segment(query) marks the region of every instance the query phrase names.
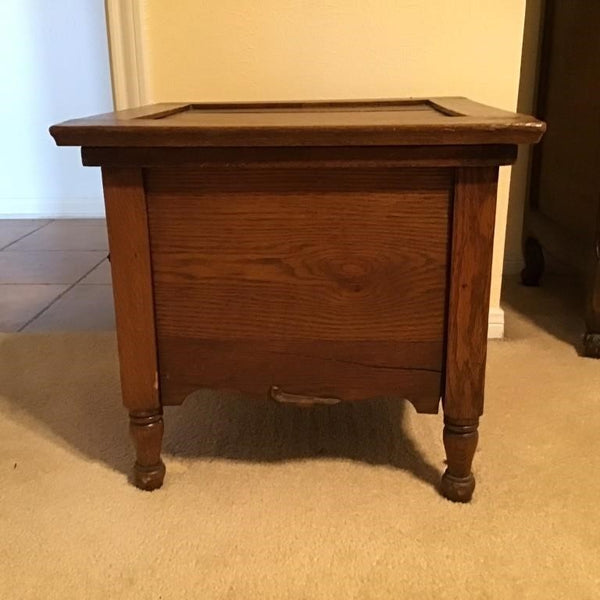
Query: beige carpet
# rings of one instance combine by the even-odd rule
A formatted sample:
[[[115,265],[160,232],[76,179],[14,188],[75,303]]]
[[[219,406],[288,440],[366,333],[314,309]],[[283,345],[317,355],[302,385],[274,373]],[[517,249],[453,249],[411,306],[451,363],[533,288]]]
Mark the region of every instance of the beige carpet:
[[[0,339],[0,589],[1,599],[242,599],[535,598],[600,599],[600,362],[578,357],[570,341],[578,325],[569,315],[557,317],[558,305],[548,312],[542,307],[535,319],[544,329],[512,310],[507,316],[509,341],[490,343],[486,409],[474,468],[479,483],[471,505],[456,505],[443,500],[433,488],[444,465],[440,416],[415,415],[411,406],[387,401],[306,411],[264,403],[250,405],[234,396],[219,399],[202,393],[181,408],[166,410],[165,460],[168,471],[164,489],[153,493],[140,492],[126,483],[131,456],[124,410],[120,408],[114,337],[110,334],[3,335]],[[525,291],[534,302],[539,291]]]

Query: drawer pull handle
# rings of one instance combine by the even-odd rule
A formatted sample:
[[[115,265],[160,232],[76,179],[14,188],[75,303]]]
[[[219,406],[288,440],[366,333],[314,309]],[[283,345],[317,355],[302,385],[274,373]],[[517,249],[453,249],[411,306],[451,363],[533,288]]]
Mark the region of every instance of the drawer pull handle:
[[[309,407],[319,404],[328,405],[340,404],[341,400],[337,398],[312,396],[288,393],[273,385],[270,389],[271,398],[277,402],[285,404],[294,404],[298,406]]]

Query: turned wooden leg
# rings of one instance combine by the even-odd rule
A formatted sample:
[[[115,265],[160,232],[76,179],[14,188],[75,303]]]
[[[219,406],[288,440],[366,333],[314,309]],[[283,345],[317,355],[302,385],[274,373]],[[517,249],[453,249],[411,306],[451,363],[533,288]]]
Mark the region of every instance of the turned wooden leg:
[[[135,411],[130,413],[130,433],[136,449],[136,459],[133,470],[134,483],[138,488],[149,491],[162,487],[165,474],[165,466],[160,457],[163,433],[164,429],[162,411],[158,410],[150,411]]]
[[[539,242],[534,237],[528,237],[523,244],[523,254],[525,263],[525,267],[521,272],[521,280],[524,286],[538,286],[545,268],[545,263],[543,250]]]
[[[165,467],[160,458],[163,430],[162,410],[160,396],[152,283],[152,275],[147,207],[142,168],[103,167],[102,172],[108,231],[121,378],[121,387],[123,403],[130,413],[130,431],[136,450],[136,460],[133,471],[133,480],[136,486],[144,490],[152,490],[161,487],[165,473]]]
[[[469,502],[476,486],[471,467],[478,439],[477,429],[479,418],[483,414],[490,286],[492,255],[492,247],[488,242],[494,235],[497,169],[478,168],[456,170],[452,231],[450,293],[447,322],[447,338],[445,382],[442,400],[445,424],[443,438],[447,459],[447,468],[441,479],[441,494],[450,500],[458,502]]]
[[[470,502],[475,486],[475,479],[471,471],[471,467],[478,440],[478,421],[469,424],[457,423],[445,418],[444,423],[443,440],[447,458],[447,468],[442,477],[441,484],[441,492],[448,499],[457,502]]]

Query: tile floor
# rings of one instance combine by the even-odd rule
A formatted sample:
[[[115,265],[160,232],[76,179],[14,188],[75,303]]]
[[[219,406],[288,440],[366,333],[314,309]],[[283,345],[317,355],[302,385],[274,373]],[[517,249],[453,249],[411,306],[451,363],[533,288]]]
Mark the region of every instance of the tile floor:
[[[80,220],[0,220],[0,332],[18,331],[114,330],[114,317],[107,239],[105,221],[98,219]]]

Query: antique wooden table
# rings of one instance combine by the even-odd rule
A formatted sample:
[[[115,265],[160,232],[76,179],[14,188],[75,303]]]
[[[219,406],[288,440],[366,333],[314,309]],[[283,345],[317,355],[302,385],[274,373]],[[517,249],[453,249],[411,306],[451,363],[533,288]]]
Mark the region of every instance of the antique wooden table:
[[[123,401],[130,413],[130,428],[137,454],[134,470],[136,486],[148,490],[160,487],[166,471],[160,456],[163,431],[162,406],[179,404],[197,388],[232,389],[256,396],[306,405],[389,396],[408,399],[421,413],[436,413],[442,400],[447,468],[442,477],[441,492],[452,501],[469,501],[475,484],[471,469],[483,401],[490,278],[498,166],[514,162],[518,144],[538,142],[545,125],[531,117],[501,111],[457,97],[382,101],[248,104],[163,104],[70,121],[50,128],[57,144],[82,146],[83,165],[102,167],[115,303]]]

